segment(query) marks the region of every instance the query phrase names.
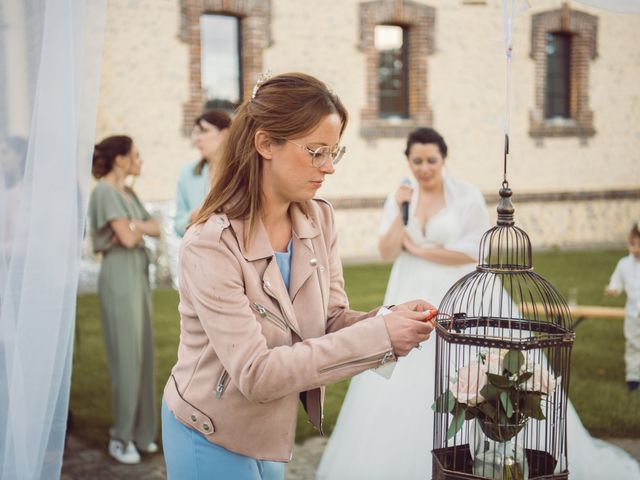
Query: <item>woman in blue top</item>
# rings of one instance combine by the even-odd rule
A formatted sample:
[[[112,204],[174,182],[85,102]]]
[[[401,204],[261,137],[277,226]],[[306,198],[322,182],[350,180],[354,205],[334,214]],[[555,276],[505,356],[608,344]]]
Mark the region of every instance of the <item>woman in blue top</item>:
[[[192,136],[195,145],[202,155],[202,159],[197,162],[185,166],[181,171],[177,187],[176,212],[174,228],[177,234],[182,238],[186,228],[192,221],[210,188],[211,172],[217,158],[219,148],[226,137],[231,121],[230,115],[221,110],[208,110],[195,120]]]

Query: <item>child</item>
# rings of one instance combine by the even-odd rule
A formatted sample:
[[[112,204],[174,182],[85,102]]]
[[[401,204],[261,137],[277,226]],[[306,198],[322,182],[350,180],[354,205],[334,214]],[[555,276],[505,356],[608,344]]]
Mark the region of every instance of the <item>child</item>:
[[[615,270],[612,275],[609,284],[605,289],[605,294],[609,296],[617,296],[624,290],[627,295],[625,312],[624,333],[626,342],[625,349],[626,378],[629,391],[636,391],[640,385],[640,224],[636,223],[631,229],[628,240],[629,255],[619,260]]]

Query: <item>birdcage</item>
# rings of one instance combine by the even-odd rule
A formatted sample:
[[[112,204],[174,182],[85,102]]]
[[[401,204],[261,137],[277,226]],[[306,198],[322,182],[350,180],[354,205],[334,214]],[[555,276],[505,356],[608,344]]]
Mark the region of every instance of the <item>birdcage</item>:
[[[436,321],[436,353],[434,444],[433,455],[433,479],[462,479],[483,478],[511,480],[568,478],[567,451],[567,411],[570,358],[574,337],[569,309],[564,299],[550,283],[533,271],[531,245],[528,235],[514,224],[514,210],[510,198],[512,193],[505,180],[500,191],[497,225],[485,233],[481,241],[477,269],[454,284],[442,299]]]

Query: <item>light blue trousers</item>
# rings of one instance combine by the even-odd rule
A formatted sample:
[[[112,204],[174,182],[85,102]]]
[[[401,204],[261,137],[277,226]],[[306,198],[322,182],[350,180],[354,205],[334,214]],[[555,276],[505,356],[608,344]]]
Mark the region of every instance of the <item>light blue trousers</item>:
[[[262,461],[232,452],[210,442],[199,432],[190,428],[179,422],[168,408],[163,398],[162,405],[162,440],[168,480],[284,480],[285,463],[272,461]]]

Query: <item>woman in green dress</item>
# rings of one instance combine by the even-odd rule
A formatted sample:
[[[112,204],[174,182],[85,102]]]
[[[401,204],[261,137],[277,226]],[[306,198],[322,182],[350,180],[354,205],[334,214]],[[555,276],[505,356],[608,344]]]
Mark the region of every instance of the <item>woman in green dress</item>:
[[[111,136],[96,145],[93,157],[92,174],[98,181],[92,193],[89,206],[90,228],[95,251],[103,254],[98,284],[103,329],[112,388],[113,426],[110,431],[109,454],[121,463],[140,463],[139,451],[154,453],[158,448],[154,441],[156,432],[156,419],[154,395],[154,351],[151,318],[151,302],[148,272],[149,256],[143,240],[144,235],[159,237],[160,225],[149,214],[132,189],[125,185],[126,177],[140,175],[142,162],[137,148],[129,136]]]

